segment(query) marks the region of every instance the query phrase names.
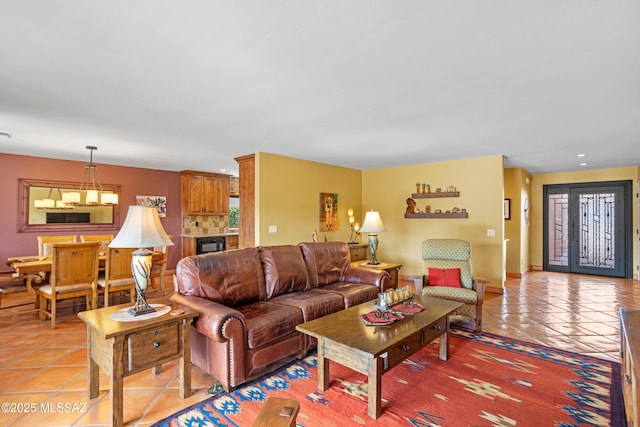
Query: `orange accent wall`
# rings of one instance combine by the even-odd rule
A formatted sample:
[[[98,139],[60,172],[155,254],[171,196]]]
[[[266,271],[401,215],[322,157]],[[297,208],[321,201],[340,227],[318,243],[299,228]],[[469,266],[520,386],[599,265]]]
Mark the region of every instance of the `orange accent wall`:
[[[0,262],[3,266],[9,256],[35,255],[38,253],[36,235],[40,233],[28,232],[18,233],[18,178],[81,182],[86,162],[70,161],[0,153],[0,196],[2,201],[0,211]],[[136,195],[167,196],[167,216],[160,219],[166,231],[173,236],[174,246],[169,249],[168,269],[173,269],[180,258],[181,250],[180,243],[181,225],[180,202],[181,187],[180,174],[176,172],[101,164],[97,163],[101,184],[117,184],[121,185],[120,222],[124,222],[129,204],[134,206]],[[76,234],[91,234],[92,232],[84,230]],[[97,231],[93,234],[103,234]]]

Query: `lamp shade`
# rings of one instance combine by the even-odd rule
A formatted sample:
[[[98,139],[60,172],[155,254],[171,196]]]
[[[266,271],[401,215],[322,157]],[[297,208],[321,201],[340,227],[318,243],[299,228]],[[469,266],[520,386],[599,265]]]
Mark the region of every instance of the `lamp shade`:
[[[360,232],[367,233],[375,233],[386,230],[382,222],[379,212],[371,210],[371,211],[366,212],[365,218],[361,228],[360,227]]]
[[[162,225],[156,208],[148,206],[139,206],[130,206],[126,217],[124,223],[119,232],[109,245],[109,247],[120,248],[144,248],[156,246],[172,246],[173,243],[166,233]]]
[[[107,205],[119,204],[118,203],[118,194],[114,193],[102,193],[101,196],[101,203]]]

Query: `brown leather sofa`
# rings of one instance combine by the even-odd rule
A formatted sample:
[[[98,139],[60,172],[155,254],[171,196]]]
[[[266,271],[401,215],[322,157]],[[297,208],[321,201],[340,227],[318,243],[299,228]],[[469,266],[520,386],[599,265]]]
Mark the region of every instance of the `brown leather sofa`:
[[[250,248],[191,256],[178,261],[174,278],[175,293],[171,299],[199,311],[199,316],[193,324],[191,337],[192,361],[217,379],[227,392],[248,381],[268,372],[297,357],[301,357],[316,346],[316,340],[295,330],[296,325],[376,298],[378,293],[391,285],[390,276],[386,271],[351,267],[348,245],[339,241],[280,246]]]

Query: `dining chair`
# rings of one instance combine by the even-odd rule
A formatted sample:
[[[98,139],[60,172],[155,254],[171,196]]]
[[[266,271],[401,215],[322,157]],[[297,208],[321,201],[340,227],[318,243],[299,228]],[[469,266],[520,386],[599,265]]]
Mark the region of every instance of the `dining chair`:
[[[151,284],[155,288],[156,279],[159,279],[159,281],[163,296],[166,295],[164,278],[166,271],[167,262],[168,256],[168,246],[157,246],[153,248],[153,251],[162,254],[162,258],[156,261],[156,260],[153,261],[150,279]],[[172,239],[172,235],[168,235],[169,239]]]
[[[108,251],[108,247],[109,243],[113,240],[114,236],[113,234],[105,234],[103,235],[80,235],[80,241],[83,242],[96,241],[100,242],[100,248],[99,252],[106,255]]]
[[[79,242],[77,243],[53,243],[52,248],[52,261],[50,283],[42,286],[38,290],[40,319],[45,320],[48,316],[51,320],[51,328],[54,329],[56,321],[57,301],[84,296],[87,310],[95,309],[97,305],[97,288],[100,242]]]
[[[38,300],[36,292],[40,285],[41,287],[40,276],[36,275],[28,275],[18,276],[16,272],[11,270],[12,271],[0,271],[0,307],[1,309],[3,298],[6,299],[20,297],[34,297],[34,305],[36,310],[38,310]]]
[[[71,243],[76,242],[76,235],[55,235],[51,236],[47,235],[37,236],[38,246],[38,258],[44,258],[51,257],[52,249],[52,244],[62,242],[67,243]],[[41,277],[40,281],[44,284],[49,283],[49,272],[44,271],[39,273]]]
[[[37,236],[38,246],[38,257],[42,258],[45,257],[51,256],[52,248],[53,243],[72,243],[76,242],[76,235],[44,235],[42,236]]]
[[[129,291],[131,303],[135,301],[135,282],[131,270],[132,253],[138,248],[108,248],[106,258],[105,277],[98,279],[98,287],[103,290],[104,298],[104,306],[109,307],[110,295],[117,292]]]

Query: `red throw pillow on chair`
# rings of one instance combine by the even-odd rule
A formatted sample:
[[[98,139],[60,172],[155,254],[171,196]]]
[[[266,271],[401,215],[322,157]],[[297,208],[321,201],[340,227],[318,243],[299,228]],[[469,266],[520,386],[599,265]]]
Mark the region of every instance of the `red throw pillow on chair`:
[[[428,268],[429,285],[434,286],[462,287],[460,279],[460,269],[458,268],[443,269],[437,268]]]

